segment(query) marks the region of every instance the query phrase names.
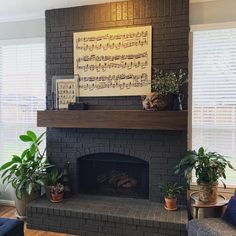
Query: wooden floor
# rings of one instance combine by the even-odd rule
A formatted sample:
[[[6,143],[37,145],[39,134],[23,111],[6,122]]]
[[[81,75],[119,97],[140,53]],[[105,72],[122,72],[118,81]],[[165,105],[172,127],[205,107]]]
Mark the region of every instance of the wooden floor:
[[[34,230],[30,230],[25,228],[25,236],[71,236],[73,235],[65,234],[56,233]],[[15,218],[15,209],[14,207],[4,206],[0,206],[0,217],[13,218]]]

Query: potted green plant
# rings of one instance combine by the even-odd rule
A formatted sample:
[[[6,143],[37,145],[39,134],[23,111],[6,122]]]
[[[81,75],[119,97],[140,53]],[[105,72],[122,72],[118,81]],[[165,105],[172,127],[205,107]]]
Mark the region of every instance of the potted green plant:
[[[49,200],[51,199],[51,195],[50,190],[51,186],[55,186],[58,182],[62,176],[62,172],[56,168],[50,168],[46,174],[43,181],[44,182],[45,192],[46,190],[46,195]]]
[[[222,179],[226,179],[226,168],[228,167],[235,170],[233,166],[225,158],[225,157],[215,152],[208,152],[202,147],[197,151],[189,151],[187,154],[180,162],[176,167],[175,174],[183,173],[185,177],[189,186],[190,186],[191,179],[192,175],[192,172],[194,169],[197,180],[197,184],[199,185],[199,200],[205,203],[212,203],[216,202],[217,198],[217,192],[219,179],[223,184],[226,189],[226,186]]]
[[[182,104],[184,96],[181,92],[182,87],[187,81],[186,73],[181,69],[180,69],[176,72],[163,72],[162,70],[154,69],[152,77],[152,84],[151,82],[152,91],[159,96],[161,102],[163,103],[158,103],[163,105],[163,104],[173,110],[181,110],[183,109]],[[165,101],[165,103],[162,102]]]
[[[29,144],[28,148],[23,151],[21,155],[13,155],[12,159],[4,164],[0,167],[1,175],[2,182],[12,186],[15,191],[15,203],[18,215],[22,218],[26,215],[26,205],[32,200],[38,197],[40,193],[40,187],[44,185],[43,180],[46,173],[46,169],[51,166],[50,165],[44,156],[45,152],[45,148],[43,152],[40,151],[40,144],[42,143],[45,132],[38,137],[36,135],[33,131],[27,131],[27,133],[19,136],[20,140]]]
[[[177,183],[167,183],[161,186],[161,192],[163,193],[165,201],[165,205],[164,206],[166,210],[168,210],[172,211],[177,210],[177,194],[180,194],[183,189],[183,187],[178,185]]]
[[[62,201],[63,200],[64,190],[64,186],[62,184],[58,183],[56,185],[52,186],[50,186],[51,200],[50,198],[51,202],[57,203]]]

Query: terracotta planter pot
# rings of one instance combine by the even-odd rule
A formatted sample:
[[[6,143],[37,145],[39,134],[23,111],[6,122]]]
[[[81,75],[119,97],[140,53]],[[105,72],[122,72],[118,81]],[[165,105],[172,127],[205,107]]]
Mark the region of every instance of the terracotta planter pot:
[[[172,211],[177,210],[177,204],[176,206],[177,198],[165,198],[165,209],[168,210]]]
[[[218,182],[215,182],[213,186],[213,190],[211,193],[211,189],[209,183],[198,183],[199,187],[199,201],[203,202],[204,203],[212,204],[216,202],[217,201],[218,189]]]
[[[57,194],[55,194],[51,193],[51,200],[50,198],[51,202],[57,203],[62,201],[63,199],[64,191],[63,193]]]

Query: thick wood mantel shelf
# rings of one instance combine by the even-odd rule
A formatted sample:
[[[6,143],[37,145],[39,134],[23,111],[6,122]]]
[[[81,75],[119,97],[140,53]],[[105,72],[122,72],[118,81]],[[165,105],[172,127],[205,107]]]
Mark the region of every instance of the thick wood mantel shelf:
[[[159,111],[155,112],[138,110],[66,110],[54,111],[49,110],[45,111],[37,111],[37,124],[39,127],[62,128],[92,128],[115,129],[132,129],[155,130],[187,130],[187,111]]]

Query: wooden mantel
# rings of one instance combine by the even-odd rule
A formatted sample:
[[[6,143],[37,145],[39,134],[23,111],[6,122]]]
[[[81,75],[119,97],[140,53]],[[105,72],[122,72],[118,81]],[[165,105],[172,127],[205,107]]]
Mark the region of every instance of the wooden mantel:
[[[37,123],[38,127],[63,128],[92,128],[115,129],[132,129],[155,130],[187,130],[187,111],[159,111],[155,112],[139,110],[64,110],[56,111],[49,110],[45,111],[37,111]]]

